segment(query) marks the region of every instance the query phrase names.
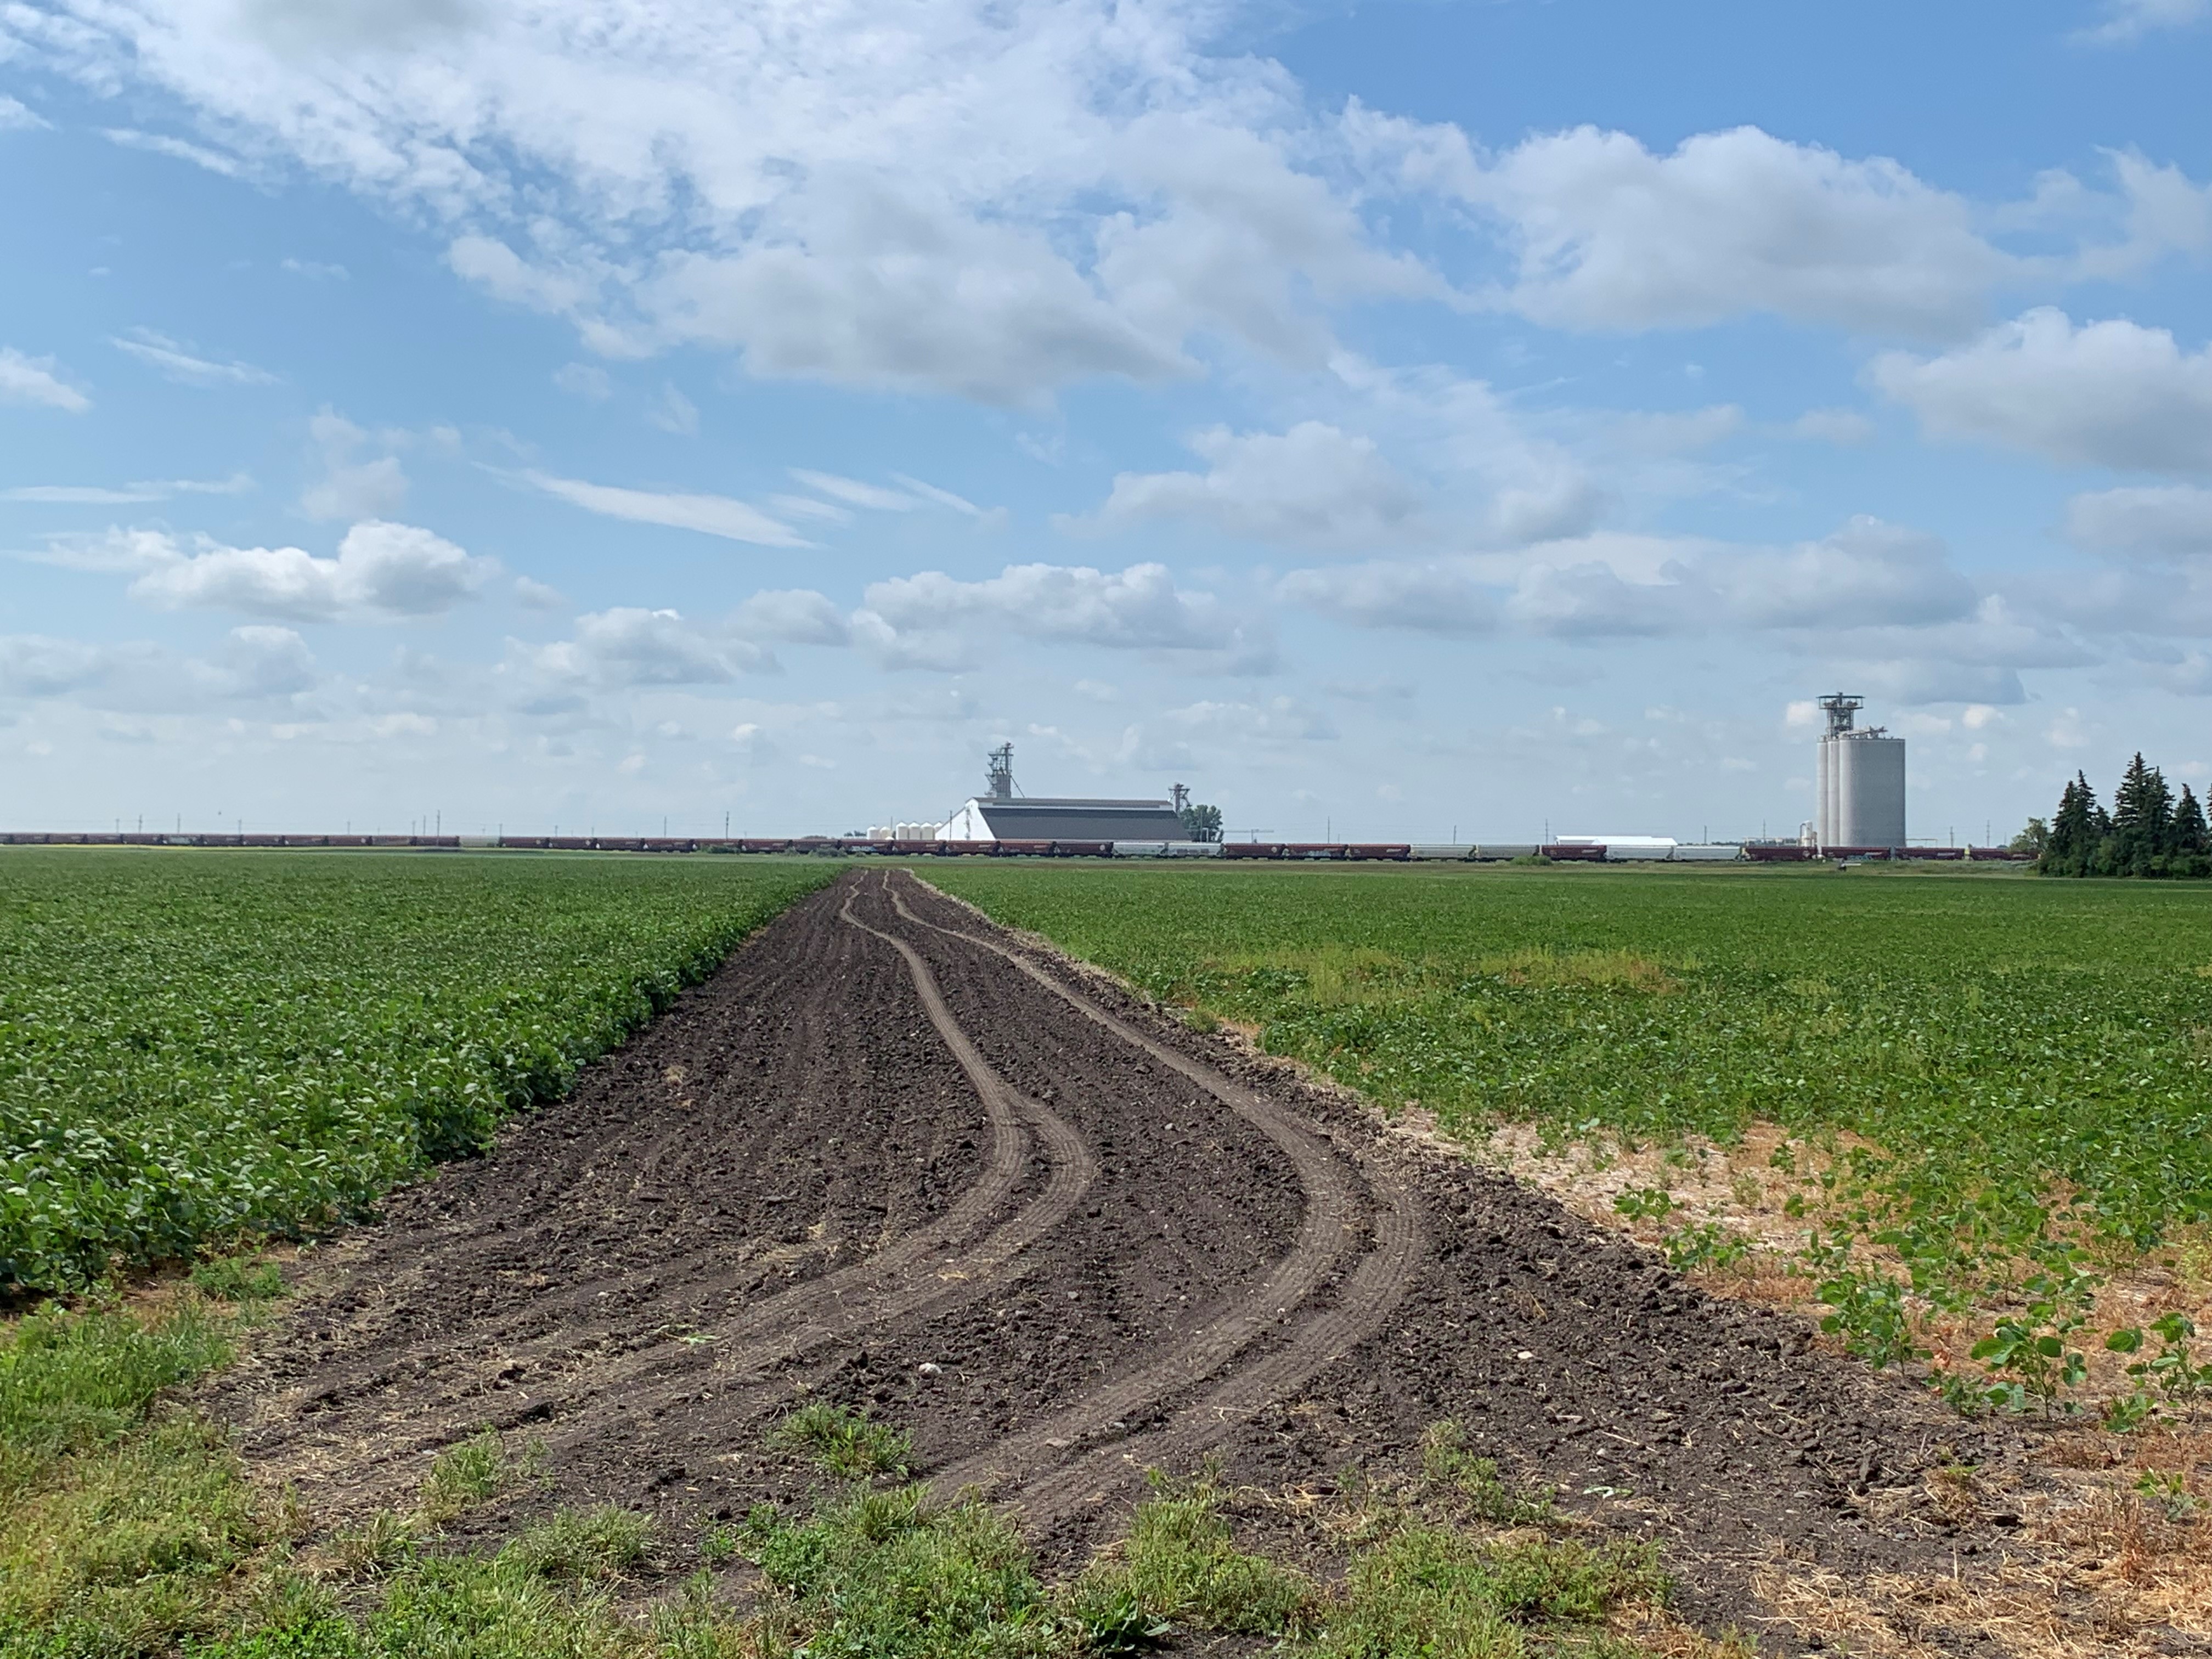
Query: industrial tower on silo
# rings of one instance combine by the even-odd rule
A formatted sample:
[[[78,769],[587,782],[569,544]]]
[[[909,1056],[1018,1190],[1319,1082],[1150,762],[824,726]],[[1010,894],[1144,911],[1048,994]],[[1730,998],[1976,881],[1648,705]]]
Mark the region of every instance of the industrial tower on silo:
[[[1865,704],[1861,696],[1838,693],[1819,699],[1827,726],[1820,740],[1815,833],[1821,849],[1894,850],[1906,847],[1905,743],[1881,727],[1856,728],[1854,716]]]

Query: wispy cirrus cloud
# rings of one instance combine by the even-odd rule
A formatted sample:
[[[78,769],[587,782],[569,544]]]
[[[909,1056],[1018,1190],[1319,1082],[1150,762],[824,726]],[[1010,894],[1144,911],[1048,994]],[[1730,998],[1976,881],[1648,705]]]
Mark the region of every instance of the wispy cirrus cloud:
[[[529,471],[522,477],[541,491],[601,516],[692,531],[751,544],[783,548],[801,548],[812,545],[787,525],[745,501],[718,495],[646,490],[597,483]]]
[[[161,480],[136,481],[120,486],[22,485],[0,490],[0,501],[60,505],[118,505],[156,502],[191,495],[238,495],[255,488],[252,476],[242,471],[222,480]]]
[[[207,171],[231,179],[245,178],[250,169],[239,158],[184,139],[131,129],[105,129],[102,136],[118,145],[187,161]]]
[[[0,348],[0,401],[57,409],[70,413],[82,413],[92,408],[90,398],[60,378],[55,361],[50,357],[32,357],[14,348]]]
[[[2132,45],[2158,30],[2191,27],[2212,16],[2212,0],[2105,0],[2103,21],[2077,33],[2074,39],[2085,43],[2108,46]]]
[[[241,361],[222,361],[198,355],[194,349],[151,329],[141,327],[110,339],[112,345],[124,353],[161,371],[167,378],[197,386],[267,386],[279,383],[280,376]]]

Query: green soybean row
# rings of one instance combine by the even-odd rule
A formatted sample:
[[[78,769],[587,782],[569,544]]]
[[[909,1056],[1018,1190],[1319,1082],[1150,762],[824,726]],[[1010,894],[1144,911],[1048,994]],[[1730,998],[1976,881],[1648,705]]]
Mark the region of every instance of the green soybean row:
[[[563,1092],[580,1065],[617,1044],[760,925],[835,872],[805,861],[121,849],[9,849],[0,853],[0,1296],[72,1290],[130,1266],[191,1255],[205,1243],[307,1229],[360,1212],[396,1180],[484,1144],[504,1115]]]

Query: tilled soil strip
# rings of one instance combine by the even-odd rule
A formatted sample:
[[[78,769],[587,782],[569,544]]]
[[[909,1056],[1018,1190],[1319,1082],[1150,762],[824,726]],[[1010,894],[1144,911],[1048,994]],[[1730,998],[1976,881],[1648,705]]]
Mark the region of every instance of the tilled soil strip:
[[[436,1449],[485,1425],[529,1425],[550,1444],[552,1489],[528,1503],[615,1502],[651,1509],[678,1534],[804,1480],[763,1444],[769,1422],[805,1393],[848,1401],[909,1427],[934,1480],[988,1482],[1050,1547],[1072,1552],[1116,1526],[1143,1468],[1218,1451],[1237,1479],[1322,1487],[1347,1466],[1402,1472],[1431,1422],[1458,1419],[1471,1448],[1666,1546],[1696,1618],[1755,1621],[1747,1577],[1777,1552],[1848,1575],[1949,1569],[1986,1541],[1956,1529],[1920,1490],[1931,1464],[2015,1456],[1913,1391],[1812,1349],[1802,1323],[1689,1290],[1648,1254],[1508,1180],[1388,1132],[1365,1109],[1178,1026],[904,874],[873,872],[803,900],[558,1104],[509,1127],[492,1151],[392,1198],[381,1223],[343,1237],[310,1273],[286,1322],[214,1395],[269,1475],[296,1481],[333,1521],[404,1498]]]

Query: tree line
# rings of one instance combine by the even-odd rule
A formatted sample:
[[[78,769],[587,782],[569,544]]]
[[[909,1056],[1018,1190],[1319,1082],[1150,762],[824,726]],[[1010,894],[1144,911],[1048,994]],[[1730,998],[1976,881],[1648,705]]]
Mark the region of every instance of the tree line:
[[[2037,854],[2036,870],[2046,875],[2212,878],[2212,842],[2203,807],[2185,783],[2176,796],[2159,769],[2148,765],[2138,751],[2125,772],[2107,811],[2081,772],[2065,787],[2052,820],[2033,820],[2014,846]]]

